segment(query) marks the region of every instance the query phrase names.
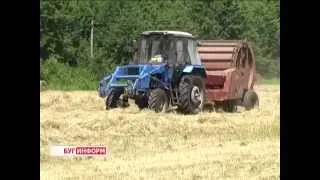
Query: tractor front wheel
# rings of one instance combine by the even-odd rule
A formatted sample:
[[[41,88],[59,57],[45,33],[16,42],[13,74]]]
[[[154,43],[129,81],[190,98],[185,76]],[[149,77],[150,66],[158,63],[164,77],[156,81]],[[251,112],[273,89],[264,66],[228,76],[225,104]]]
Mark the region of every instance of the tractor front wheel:
[[[129,105],[128,101],[128,97],[124,96],[125,97],[120,98],[123,93],[123,90],[121,89],[112,89],[108,96],[106,100],[106,110],[107,110],[119,107],[128,107]]]
[[[149,109],[151,109],[158,113],[161,112],[167,112],[169,108],[169,99],[167,94],[164,89],[159,88],[157,88],[151,91],[148,99],[148,103]]]
[[[187,76],[183,76],[179,84],[179,105],[178,107],[180,112],[187,114],[196,114],[202,111],[204,103],[204,84],[203,79],[199,76],[185,75]]]

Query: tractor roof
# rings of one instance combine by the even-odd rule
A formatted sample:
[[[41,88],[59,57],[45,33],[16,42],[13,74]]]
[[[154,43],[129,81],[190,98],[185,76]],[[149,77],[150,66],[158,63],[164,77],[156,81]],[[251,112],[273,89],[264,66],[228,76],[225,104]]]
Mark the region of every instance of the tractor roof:
[[[147,31],[140,33],[143,35],[151,35],[155,34],[164,35],[172,35],[180,37],[185,37],[194,38],[192,34],[186,32],[176,31]]]

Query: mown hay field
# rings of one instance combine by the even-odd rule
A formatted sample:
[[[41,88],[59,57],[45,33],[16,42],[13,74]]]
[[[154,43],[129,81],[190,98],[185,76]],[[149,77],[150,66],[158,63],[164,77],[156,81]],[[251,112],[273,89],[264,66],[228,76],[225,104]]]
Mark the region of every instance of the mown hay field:
[[[257,85],[256,89],[260,97],[260,108],[250,111],[245,111],[241,109],[236,113],[207,112],[196,115],[183,115],[174,113],[158,114],[148,110],[140,111],[132,102],[130,107],[126,109],[117,109],[106,111],[104,105],[104,100],[98,97],[97,92],[83,91],[42,91],[40,105],[41,125],[40,146],[41,179],[171,179],[280,179],[280,85]],[[111,153],[106,157],[83,158],[67,157],[50,157],[49,152],[49,144],[61,145],[105,144]]]

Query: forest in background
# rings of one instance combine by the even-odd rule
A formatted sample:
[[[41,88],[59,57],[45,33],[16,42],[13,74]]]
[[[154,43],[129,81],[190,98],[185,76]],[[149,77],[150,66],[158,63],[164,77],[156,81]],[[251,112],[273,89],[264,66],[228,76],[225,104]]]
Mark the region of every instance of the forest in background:
[[[51,89],[72,90],[78,89],[85,90],[96,90],[99,81],[105,73],[111,73],[117,65],[123,65],[131,62],[134,43],[133,40],[138,39],[140,33],[149,30],[172,30],[189,32],[201,39],[247,39],[254,48],[257,60],[257,71],[264,78],[279,78],[280,74],[280,0],[213,0],[209,1],[201,0],[197,1],[191,0],[163,0],[159,1],[153,0],[95,0],[68,0],[62,1],[40,0],[40,79],[45,80]],[[93,26],[93,57],[91,57],[90,35]]]

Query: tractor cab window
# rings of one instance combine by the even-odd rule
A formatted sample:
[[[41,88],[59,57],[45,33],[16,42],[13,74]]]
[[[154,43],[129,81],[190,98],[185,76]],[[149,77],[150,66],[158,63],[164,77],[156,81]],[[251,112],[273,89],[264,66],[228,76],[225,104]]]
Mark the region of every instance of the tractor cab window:
[[[146,43],[146,39],[142,39],[140,43],[141,43],[140,48],[137,50],[140,51],[140,57],[137,58],[137,59],[138,64],[140,60],[140,63],[144,63],[145,61],[146,58],[147,60],[147,56],[146,52],[147,50]]]
[[[160,42],[160,40],[153,40],[150,42],[151,50],[151,57],[158,55],[162,54],[161,53]]]
[[[199,55],[197,51],[197,46],[196,41],[192,40],[188,40],[188,44],[187,46],[188,50],[188,54],[192,64],[198,64],[200,65],[201,63]]]
[[[182,40],[178,40],[176,43],[177,58],[177,62],[178,64],[182,64],[184,63],[183,50],[183,44]]]
[[[164,42],[162,38],[158,36],[152,36],[150,37],[143,37],[141,40],[140,45],[138,49],[139,53],[139,56],[137,62],[138,63],[144,64],[149,63],[153,64],[154,63],[163,63],[165,58],[165,54],[163,53],[164,49],[163,50],[164,44]]]
[[[137,59],[137,63],[148,64],[168,63],[171,64],[201,64],[197,51],[196,41],[190,39],[177,37],[167,36],[155,35],[150,36],[143,36],[140,42],[139,48],[138,49],[139,53],[139,57]]]
[[[177,40],[177,44],[176,42],[177,48],[177,60],[178,64],[201,64],[200,58],[197,52],[197,45],[195,41],[193,40],[187,39],[183,39],[185,40]]]

